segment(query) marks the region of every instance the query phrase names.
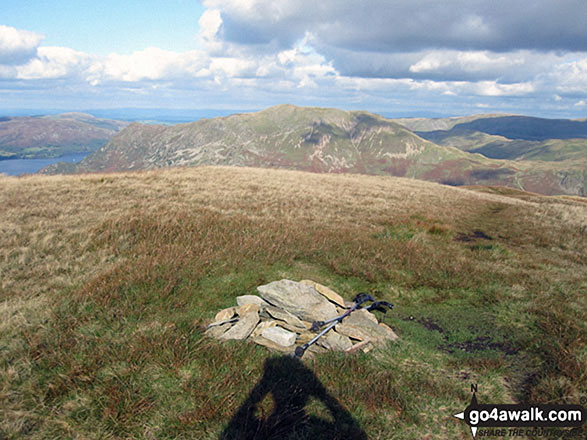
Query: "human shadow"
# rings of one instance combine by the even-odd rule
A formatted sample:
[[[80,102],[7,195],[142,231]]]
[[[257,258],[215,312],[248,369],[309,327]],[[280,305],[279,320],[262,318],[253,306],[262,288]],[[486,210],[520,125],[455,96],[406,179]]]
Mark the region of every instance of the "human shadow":
[[[333,440],[337,439],[368,440],[367,436],[349,412],[342,407],[327,391],[311,370],[296,358],[282,356],[267,359],[264,366],[264,375],[235,414],[221,435],[219,440],[267,440],[276,439],[283,440],[294,439]],[[307,413],[307,406],[315,405],[315,400],[322,408],[322,413],[326,413],[326,418]],[[272,407],[266,411],[266,401]],[[273,397],[272,401],[266,397]],[[264,411],[271,412],[265,415]]]

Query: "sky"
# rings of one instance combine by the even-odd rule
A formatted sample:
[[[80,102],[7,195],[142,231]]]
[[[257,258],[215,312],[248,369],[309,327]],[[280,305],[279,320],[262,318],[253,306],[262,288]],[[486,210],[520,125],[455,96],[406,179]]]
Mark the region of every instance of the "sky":
[[[58,0],[0,0],[0,111],[35,109],[79,110],[133,108],[257,110],[282,103],[367,110],[397,116],[445,116],[484,113],[513,113],[548,117],[587,118],[587,0],[277,0]]]

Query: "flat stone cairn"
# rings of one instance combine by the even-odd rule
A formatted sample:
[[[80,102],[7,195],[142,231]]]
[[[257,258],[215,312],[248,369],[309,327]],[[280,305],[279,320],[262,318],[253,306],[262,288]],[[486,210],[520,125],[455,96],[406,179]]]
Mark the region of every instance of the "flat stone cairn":
[[[313,321],[324,321],[341,315],[353,305],[331,289],[311,280],[305,280],[298,282],[284,279],[257,287],[259,295],[246,295],[237,297],[237,305],[218,312],[206,331],[207,336],[221,340],[247,340],[264,346],[273,351],[285,353],[293,353],[296,346],[305,344],[317,335],[310,330]],[[351,353],[361,350],[367,352],[376,347],[383,346],[387,341],[399,339],[394,331],[385,324],[379,322],[376,315],[366,310],[356,310],[322,337],[308,349],[307,353],[317,354],[330,350]]]

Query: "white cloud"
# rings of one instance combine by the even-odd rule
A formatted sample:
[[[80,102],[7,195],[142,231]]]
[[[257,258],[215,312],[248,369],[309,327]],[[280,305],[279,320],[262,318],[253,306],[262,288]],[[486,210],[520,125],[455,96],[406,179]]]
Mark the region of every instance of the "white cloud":
[[[26,64],[22,66],[18,66],[16,70],[16,78],[27,80],[50,79],[62,78],[79,75],[90,67],[91,61],[91,57],[83,53],[69,48],[59,47],[40,47],[37,51],[37,56]]]
[[[489,3],[485,0],[452,0],[448,2],[433,0],[361,0],[323,0],[319,2],[312,0],[204,0],[204,6],[221,12],[224,25],[224,36],[228,42],[245,45],[254,44],[259,50],[276,42],[282,50],[310,31],[315,37],[314,43],[318,49],[331,48],[344,48],[359,52],[367,51],[384,52],[408,52],[435,49],[508,51],[521,49],[536,50],[587,50],[587,3],[583,0],[535,0],[529,4],[528,0],[495,0]]]
[[[216,9],[207,9],[202,15],[199,20],[200,31],[200,35],[203,39],[208,40],[214,40],[221,28],[222,24],[222,19],[220,11]]]
[[[202,59],[206,56],[197,51],[193,51],[182,53],[168,51],[153,47],[132,53],[129,55],[111,54],[103,60],[96,62],[92,68],[92,81],[96,83],[103,81],[139,82],[144,80],[157,81],[196,75],[204,66]]]
[[[546,72],[543,76],[543,82],[546,84],[552,84],[557,92],[556,93],[577,96],[587,96],[587,54],[582,54],[582,58],[578,59],[556,65],[550,72]]]
[[[25,30],[19,30],[15,28],[3,25],[0,25],[0,65],[18,65],[23,64],[35,56],[37,48],[43,39],[43,35]]]
[[[511,84],[500,84],[495,81],[484,81],[478,83],[475,88],[478,95],[483,96],[499,97],[504,96],[518,96],[530,94],[535,91],[535,86],[531,83],[528,82]]]
[[[541,101],[578,110],[573,104],[583,101],[587,93],[587,3],[583,0],[536,0],[530,5],[521,0],[496,0],[489,5],[486,0],[454,0],[449,3],[430,0],[361,0],[321,0],[204,0],[206,9],[200,18],[196,44],[193,51],[174,52],[152,47],[129,54],[92,55],[61,47],[40,47],[43,36],[37,33],[0,26],[0,78],[41,88],[66,78],[70,90],[91,90],[96,96],[103,90],[147,98],[197,96],[207,100],[204,106],[214,106],[218,102],[231,102],[238,107],[239,99],[257,107],[286,101],[319,105],[368,107],[389,105],[410,106],[417,102],[443,107],[444,103],[459,103],[473,108],[473,103],[495,106],[497,102],[519,102],[527,106]]]

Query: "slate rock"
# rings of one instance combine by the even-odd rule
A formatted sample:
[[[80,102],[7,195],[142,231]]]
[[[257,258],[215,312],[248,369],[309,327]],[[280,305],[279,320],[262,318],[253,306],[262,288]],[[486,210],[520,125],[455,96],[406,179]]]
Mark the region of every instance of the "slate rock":
[[[337,293],[328,287],[318,283],[311,280],[303,280],[299,282],[312,287],[319,293],[324,296],[329,300],[339,306],[343,308],[347,308],[344,299]]]
[[[340,334],[332,330],[331,330],[319,339],[317,343],[328,350],[335,351],[345,351],[351,348],[353,344],[352,343],[349,337]]]
[[[285,347],[274,342],[260,335],[250,339],[255,343],[264,346],[273,351],[277,351],[283,353],[293,353],[295,345],[291,345],[290,347]]]
[[[266,301],[275,306],[288,311],[299,318],[306,321],[320,321],[335,317],[337,314],[336,307],[320,294],[313,287],[289,280],[279,280],[257,288],[262,298]]]
[[[209,337],[218,339],[219,338],[224,334],[232,327],[232,323],[226,323],[222,324],[210,326],[209,326],[205,332],[205,335]]]
[[[217,313],[215,317],[214,322],[220,322],[229,320],[235,316],[236,310],[235,312],[235,307],[231,307],[222,310]]]
[[[250,335],[257,325],[259,321],[259,313],[252,311],[248,313],[241,317],[237,323],[225,333],[220,336],[219,339],[227,340],[232,339],[237,340],[241,340],[245,339]]]
[[[383,330],[387,335],[387,339],[394,340],[400,339],[399,338],[399,337],[389,326],[384,323],[378,323],[379,327],[383,329]]]
[[[280,323],[279,322],[275,320],[261,320],[251,334],[249,338],[255,338],[259,336],[261,336],[262,332],[267,328],[276,326]]]
[[[249,313],[253,312],[258,314],[260,310],[260,306],[256,304],[245,304],[241,306],[237,308],[236,307],[236,312],[240,317],[244,316]]]
[[[262,333],[261,336],[275,343],[284,347],[290,347],[296,342],[297,334],[284,329],[278,326],[267,327]]]
[[[388,326],[382,327],[368,315],[368,311],[360,310],[351,314],[335,327],[336,332],[350,338],[363,341],[369,339],[374,344],[380,343],[386,340],[393,340],[397,339],[397,336]]]
[[[302,321],[294,315],[285,310],[269,305],[265,307],[265,310],[272,318],[280,320],[300,329],[305,329],[306,327]]]
[[[241,295],[243,296],[238,296],[236,299],[238,306],[242,306],[246,304],[256,304],[260,306],[262,308],[267,305],[268,305],[262,298],[256,295]]]

